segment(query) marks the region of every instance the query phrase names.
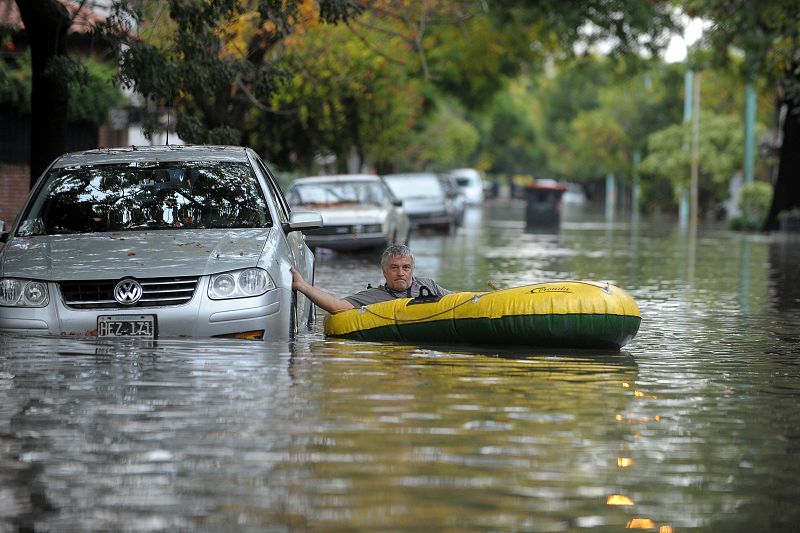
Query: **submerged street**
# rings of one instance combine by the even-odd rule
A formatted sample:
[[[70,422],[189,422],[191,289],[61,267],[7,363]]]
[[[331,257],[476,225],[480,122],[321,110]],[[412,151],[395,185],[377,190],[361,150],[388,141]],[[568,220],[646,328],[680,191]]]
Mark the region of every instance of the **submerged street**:
[[[628,291],[638,303],[643,320],[637,337],[618,354],[485,346],[410,346],[325,339],[320,309],[315,327],[291,342],[168,339],[151,342],[112,342],[73,338],[0,337],[0,530],[60,531],[551,531],[644,529],[662,531],[790,531],[800,521],[800,466],[794,459],[800,449],[800,283],[798,238],[789,234],[744,234],[701,226],[696,234],[669,221],[606,222],[601,214],[568,210],[557,233],[526,231],[522,203],[499,201],[468,209],[463,227],[452,236],[411,234],[417,275],[434,278],[447,289],[479,291],[551,280],[606,280]],[[381,281],[378,253],[345,254],[319,251],[314,284],[341,297]]]

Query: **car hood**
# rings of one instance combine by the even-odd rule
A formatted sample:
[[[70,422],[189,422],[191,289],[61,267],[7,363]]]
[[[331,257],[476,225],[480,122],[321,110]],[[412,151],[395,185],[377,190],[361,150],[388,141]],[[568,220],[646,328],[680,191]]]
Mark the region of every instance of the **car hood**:
[[[381,223],[387,218],[387,209],[376,206],[366,206],[364,207],[341,209],[320,209],[316,210],[322,215],[324,225],[360,224],[371,223]]]
[[[256,266],[268,240],[274,239],[275,228],[253,229],[220,229],[102,233],[71,235],[19,237],[10,240],[3,251],[2,275],[48,280],[114,279],[126,276],[140,277],[194,276]]]

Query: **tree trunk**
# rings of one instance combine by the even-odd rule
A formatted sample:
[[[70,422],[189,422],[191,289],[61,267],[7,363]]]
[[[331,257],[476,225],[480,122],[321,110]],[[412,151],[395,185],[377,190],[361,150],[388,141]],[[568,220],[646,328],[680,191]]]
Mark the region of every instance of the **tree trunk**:
[[[769,231],[778,229],[779,225],[778,216],[780,212],[800,206],[800,103],[792,96],[791,91],[787,91],[787,96],[784,101],[787,108],[782,131],[783,135],[779,155],[779,163],[778,170],[771,207],[763,229]],[[800,80],[794,77],[787,84],[800,84]]]
[[[66,40],[70,19],[66,8],[57,0],[17,0],[17,5],[29,39],[32,69],[31,116],[30,183],[32,188],[39,176],[54,159],[66,151],[67,112],[68,108],[68,83],[62,69],[57,63],[58,58],[66,58]]]

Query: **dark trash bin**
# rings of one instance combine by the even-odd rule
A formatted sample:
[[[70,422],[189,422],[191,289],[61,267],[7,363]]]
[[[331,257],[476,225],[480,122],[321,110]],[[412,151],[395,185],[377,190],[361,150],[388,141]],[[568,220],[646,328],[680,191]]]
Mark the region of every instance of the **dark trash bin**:
[[[526,207],[526,225],[528,229],[543,228],[551,228],[560,224],[561,203],[561,199],[567,187],[561,184],[538,184],[534,183],[526,187],[525,193]]]

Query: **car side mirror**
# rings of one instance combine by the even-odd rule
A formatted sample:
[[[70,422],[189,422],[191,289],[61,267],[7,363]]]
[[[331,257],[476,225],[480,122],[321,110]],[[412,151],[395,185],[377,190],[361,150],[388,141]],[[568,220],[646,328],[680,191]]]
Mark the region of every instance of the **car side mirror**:
[[[403,201],[399,199],[396,199],[392,201],[392,204],[397,207],[402,207],[403,205]]]
[[[287,234],[292,231],[316,229],[323,227],[322,215],[315,211],[297,209],[292,211],[288,222],[283,225],[284,230]]]
[[[6,243],[8,239],[9,235],[9,234],[6,230],[5,226],[5,222],[2,220],[0,220],[0,242]]]

